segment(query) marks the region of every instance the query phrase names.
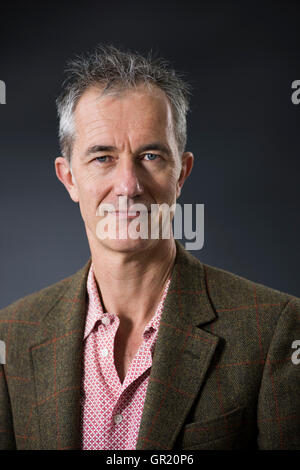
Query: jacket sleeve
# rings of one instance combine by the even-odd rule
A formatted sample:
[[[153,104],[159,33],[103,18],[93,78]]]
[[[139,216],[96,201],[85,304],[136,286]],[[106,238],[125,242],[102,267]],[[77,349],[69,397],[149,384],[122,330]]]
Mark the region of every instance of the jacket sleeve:
[[[16,449],[15,437],[14,436],[12,415],[10,401],[4,371],[3,364],[0,367],[0,450],[11,450]]]
[[[257,417],[258,427],[258,448],[267,450],[280,449],[285,450],[289,449],[293,450],[300,449],[300,300],[293,297],[285,306],[278,320],[268,352],[264,368],[258,402],[258,413]]]

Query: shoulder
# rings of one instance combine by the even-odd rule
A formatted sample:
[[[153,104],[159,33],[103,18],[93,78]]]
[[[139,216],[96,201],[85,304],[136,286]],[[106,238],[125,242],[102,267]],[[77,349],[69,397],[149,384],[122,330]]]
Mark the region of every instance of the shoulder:
[[[245,278],[236,274],[227,271],[222,269],[203,264],[207,286],[210,293],[229,306],[232,302],[236,303],[236,299],[241,299],[251,298],[255,304],[256,301],[275,302],[279,302],[293,300],[300,300],[294,296]]]
[[[295,324],[296,319],[300,313],[300,299],[292,295],[288,294],[229,272],[222,269],[203,264],[203,268],[205,275],[206,288],[211,301],[217,313],[219,318],[234,320],[238,321],[241,326],[245,322],[248,326],[253,320],[253,325],[259,325],[262,330],[266,329],[272,332],[281,317],[282,316]]]
[[[232,310],[241,309],[260,306],[283,306],[290,302],[299,305],[300,299],[288,293],[283,292],[228,271],[218,267],[208,265],[204,263],[189,252],[177,241],[177,259],[183,274],[181,277],[186,288],[191,284],[197,288],[203,294],[207,295],[212,305],[218,310]]]
[[[40,321],[43,315],[51,310],[55,304],[59,301],[71,284],[74,278],[81,270],[76,273],[38,291],[34,292],[19,299],[4,308],[0,309],[0,329],[1,325],[13,322],[27,322],[36,323]]]

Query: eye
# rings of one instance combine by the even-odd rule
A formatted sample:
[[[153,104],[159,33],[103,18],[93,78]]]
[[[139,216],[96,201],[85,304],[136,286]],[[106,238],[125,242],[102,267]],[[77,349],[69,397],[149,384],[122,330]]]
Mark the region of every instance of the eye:
[[[99,156],[98,158],[97,156],[95,160],[100,163],[106,163],[108,160],[109,156]]]
[[[144,154],[144,156],[143,156],[146,161],[153,161],[159,158],[159,155],[151,153],[146,153],[148,154]]]

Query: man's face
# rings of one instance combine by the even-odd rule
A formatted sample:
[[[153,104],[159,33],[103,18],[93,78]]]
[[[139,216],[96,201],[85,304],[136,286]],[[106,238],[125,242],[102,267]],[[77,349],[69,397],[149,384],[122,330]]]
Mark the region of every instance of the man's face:
[[[103,95],[97,87],[89,88],[78,101],[74,114],[76,132],[72,156],[72,169],[74,177],[72,181],[67,161],[60,156],[55,162],[57,175],[67,188],[73,201],[78,202],[85,225],[89,241],[95,248],[99,243],[111,249],[121,251],[135,250],[158,242],[158,240],[130,239],[99,239],[96,228],[100,218],[98,209],[100,204],[111,204],[117,211],[121,195],[126,196],[129,209],[133,204],[142,203],[150,210],[152,204],[166,203],[170,206],[175,203],[182,186],[192,167],[193,157],[190,153],[179,154],[175,138],[170,104],[165,94],[155,86],[150,90],[141,85],[134,90],[128,90],[117,94]],[[122,214],[112,214],[119,224]],[[129,223],[133,220],[125,215],[125,223]]]

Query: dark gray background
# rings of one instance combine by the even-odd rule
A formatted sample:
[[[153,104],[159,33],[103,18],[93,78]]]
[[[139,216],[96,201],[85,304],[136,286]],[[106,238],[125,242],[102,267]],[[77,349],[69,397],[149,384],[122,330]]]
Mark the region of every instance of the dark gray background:
[[[291,82],[300,78],[299,7],[295,1],[259,2],[129,1],[86,1],[77,6],[74,2],[55,4],[28,2],[1,8],[0,31],[0,78],[7,83],[7,105],[0,105],[0,147],[1,169],[0,177],[1,217],[0,235],[1,265],[0,276],[1,288],[0,307],[70,275],[82,267],[89,257],[89,249],[78,207],[71,200],[54,173],[54,159],[59,153],[54,100],[60,89],[65,61],[75,54],[85,52],[100,42],[109,43],[144,52],[151,48],[171,61],[175,68],[185,72],[194,89],[191,112],[189,116],[188,149],[194,152],[196,159],[193,173],[185,185],[180,203],[205,203],[205,244],[203,250],[191,253],[203,261],[280,290],[300,296],[299,279],[299,140],[300,107],[291,103]]]

